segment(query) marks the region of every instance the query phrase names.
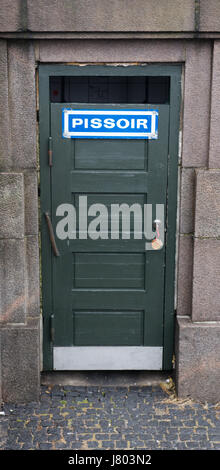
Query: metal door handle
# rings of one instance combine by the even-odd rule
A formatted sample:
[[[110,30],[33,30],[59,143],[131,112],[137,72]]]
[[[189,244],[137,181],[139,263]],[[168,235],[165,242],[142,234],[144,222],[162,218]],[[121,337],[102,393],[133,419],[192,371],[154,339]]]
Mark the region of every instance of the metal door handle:
[[[53,228],[50,217],[48,212],[45,212],[44,214],[45,216],[48,228],[49,236],[53,252],[56,257],[60,256],[60,254],[56,244]]]
[[[157,219],[156,218],[153,222],[153,228],[156,230],[159,225],[161,224],[161,220]]]
[[[157,236],[156,232],[158,224],[160,223],[160,220],[159,219],[155,219],[152,224],[152,228],[154,232],[153,231],[154,235],[152,239],[149,240],[151,241],[155,240]]]
[[[158,227],[161,223],[161,220],[157,219],[156,218],[153,222],[152,227],[154,231],[155,235],[154,236],[150,241],[152,241],[156,240],[157,236],[157,231]]]

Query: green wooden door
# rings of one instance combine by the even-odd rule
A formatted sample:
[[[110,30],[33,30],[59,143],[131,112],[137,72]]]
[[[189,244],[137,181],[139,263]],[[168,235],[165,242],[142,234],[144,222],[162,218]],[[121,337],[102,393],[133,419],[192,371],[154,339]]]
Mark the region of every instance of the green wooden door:
[[[109,222],[109,239],[79,239],[79,226],[77,221],[76,239],[55,240],[61,256],[52,256],[52,288],[54,328],[53,349],[54,369],[84,370],[89,369],[162,369],[163,336],[165,246],[160,250],[145,251],[146,238],[134,239],[131,233],[130,239],[111,239]],[[85,105],[66,104],[51,104],[51,133],[53,144],[53,163],[51,175],[52,224],[55,232],[57,224],[62,218],[56,215],[57,207],[64,203],[72,204],[78,212],[80,197],[87,196],[88,209],[93,204],[103,204],[109,209],[112,204],[153,204],[153,219],[156,204],[163,204],[166,211],[168,147],[169,105],[135,105],[134,109],[157,109],[159,113],[159,140],[66,139],[62,137],[62,108],[85,108]],[[125,105],[86,105],[86,109],[121,108]],[[88,215],[88,224],[94,217]],[[131,232],[133,227],[131,215]]]

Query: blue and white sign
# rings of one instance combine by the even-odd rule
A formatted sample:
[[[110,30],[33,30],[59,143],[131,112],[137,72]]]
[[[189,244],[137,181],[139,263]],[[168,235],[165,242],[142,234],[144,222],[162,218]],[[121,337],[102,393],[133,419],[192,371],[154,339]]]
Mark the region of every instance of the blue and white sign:
[[[62,134],[64,138],[87,138],[134,139],[158,139],[158,110],[90,110],[86,110],[62,109]]]

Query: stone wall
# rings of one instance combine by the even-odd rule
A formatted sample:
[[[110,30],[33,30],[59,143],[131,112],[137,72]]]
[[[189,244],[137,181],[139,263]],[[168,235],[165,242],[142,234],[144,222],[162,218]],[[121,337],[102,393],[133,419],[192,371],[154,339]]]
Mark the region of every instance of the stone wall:
[[[107,33],[155,33],[164,37],[172,34],[183,35],[190,37],[197,35],[206,36],[213,32],[215,36],[220,33],[220,7],[219,0],[168,0],[164,1],[158,0],[113,0],[79,0],[37,0],[1,0],[0,32],[5,33],[12,33],[12,32],[33,34],[38,33]]]
[[[220,81],[220,43],[215,40],[212,51],[212,68],[207,64],[204,71],[207,76],[205,83],[211,78],[211,84],[206,87],[206,108],[202,109],[206,117],[206,123],[208,134],[205,139],[205,151],[196,145],[191,155],[194,168],[182,168],[180,232],[179,266],[178,273],[178,293],[176,343],[176,375],[177,389],[179,396],[187,397],[188,396],[205,401],[218,401],[220,397],[218,383],[220,383],[220,241],[220,171],[219,132],[217,128],[220,117],[219,99]],[[190,166],[190,148],[189,146],[187,166]],[[194,77],[194,82],[200,82],[200,73],[198,78]],[[204,76],[200,85],[203,87],[204,81]],[[198,112],[201,103],[196,106]],[[196,135],[192,131],[192,136]]]
[[[1,120],[0,163],[0,260],[0,317],[2,397],[4,401],[26,401],[38,399],[40,378],[39,365],[39,314],[39,267],[38,222],[36,132],[35,66],[35,59],[33,43],[0,40],[0,60],[1,64],[0,79]]]
[[[137,0],[130,2],[130,0],[93,0],[93,3],[89,0],[65,0],[65,3],[61,0],[38,0],[38,3],[34,0],[3,0],[1,7],[3,11],[2,20],[0,24],[0,30],[6,32],[17,31],[48,32],[52,31],[83,32],[93,31],[100,32],[130,31],[134,32],[139,31],[194,31],[194,0],[185,0],[184,3],[180,0],[168,0],[164,3],[159,0]]]
[[[183,63],[182,89],[183,109],[181,122],[182,138],[182,150],[179,164],[181,175],[180,183],[179,232],[177,289],[176,366],[176,382],[179,396],[214,401],[219,401],[220,357],[219,333],[220,225],[220,145],[219,134],[220,110],[219,101],[220,79],[220,40],[214,38],[220,37],[219,2],[215,0],[205,1],[168,1],[166,11],[158,7],[161,2],[137,0],[128,9],[128,0],[115,0],[111,22],[109,18],[109,2],[96,0],[91,12],[88,0],[63,2],[51,0],[39,2],[18,0],[12,2],[2,0],[3,21],[0,25],[0,225],[0,350],[1,358],[0,362],[2,399],[6,401],[24,401],[37,400],[39,395],[40,371],[39,319],[40,315],[37,174],[36,91],[36,70],[38,63],[66,62],[71,63]],[[76,33],[80,35],[64,41],[59,35]],[[184,35],[181,39],[167,39],[173,32]],[[151,35],[149,40],[142,37],[144,32]],[[85,39],[80,39],[81,32],[88,35]],[[153,39],[157,31],[161,40]],[[105,39],[98,39],[99,32]],[[123,4],[123,9],[119,11],[119,4]],[[14,40],[13,31],[18,36]],[[132,32],[133,38],[127,39]],[[171,14],[175,5],[175,14]]]

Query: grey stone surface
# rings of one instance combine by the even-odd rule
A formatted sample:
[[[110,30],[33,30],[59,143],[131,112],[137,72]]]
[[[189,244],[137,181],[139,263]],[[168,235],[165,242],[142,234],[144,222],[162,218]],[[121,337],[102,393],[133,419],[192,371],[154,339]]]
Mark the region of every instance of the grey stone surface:
[[[197,167],[206,166],[208,161],[209,124],[210,102],[211,70],[212,49],[210,41],[195,42],[189,41],[186,53],[185,75],[184,98],[183,129],[183,142],[182,163],[183,167]]]
[[[30,236],[26,237],[25,241],[26,249],[25,256],[26,254],[25,261],[25,265],[26,287],[27,291],[26,292],[26,312],[31,316],[40,316],[40,296],[39,273],[39,248],[38,235],[34,236]]]
[[[214,404],[204,404],[187,400],[178,400],[172,388],[172,380],[166,383],[162,381],[161,386],[122,386],[108,387],[95,385],[91,387],[63,385],[46,387],[41,387],[40,402],[25,405],[12,403],[4,405],[5,414],[4,421],[0,419],[4,423],[3,446],[0,442],[0,449],[14,450],[18,449],[52,449],[81,450],[87,449],[86,455],[90,455],[88,449],[140,449],[142,459],[144,455],[143,449],[175,450],[182,449],[220,449],[218,439],[220,427],[219,416],[219,408]],[[211,453],[208,457],[210,466],[212,466]],[[215,453],[213,459],[214,467],[216,460]],[[189,454],[186,455],[186,462],[188,462]]]
[[[1,125],[0,138],[0,169],[7,168],[8,162],[10,162],[10,130],[9,119],[8,96],[8,75],[7,52],[7,42],[4,40],[0,40],[0,121]]]
[[[0,240],[0,260],[1,258],[0,268],[0,323],[23,323],[25,320],[25,289],[24,266],[24,240],[11,240]]]
[[[23,178],[23,174],[19,173],[0,173],[0,238],[22,238],[24,234],[24,197]]]
[[[1,350],[2,360],[2,397],[5,402],[25,402],[39,400],[40,373],[39,366],[39,330],[36,323],[35,327],[15,327],[8,329],[2,329],[2,346]]]
[[[200,31],[208,31],[206,32],[214,31],[219,32],[220,30],[220,4],[219,0],[200,0]]]
[[[193,32],[195,28],[195,0],[186,0],[182,3],[181,0],[167,0],[167,2],[161,2],[158,0],[134,0],[132,3],[127,0],[115,0],[110,2],[107,0],[94,0],[92,3],[88,0],[65,0],[65,3],[60,0],[26,0],[1,0],[0,31],[4,32],[37,31],[69,31],[123,31],[146,31],[153,32],[157,31],[172,32]],[[200,0],[199,5],[199,30],[203,32],[220,32],[220,9],[219,0]]]
[[[219,402],[220,398],[220,344],[219,340],[220,334],[220,323],[193,323],[188,319],[178,318],[176,332],[176,361],[177,365],[176,376],[177,393],[180,398],[191,398],[196,400],[200,400],[204,402]]]
[[[22,0],[1,0],[1,4],[0,27],[0,31],[4,32],[5,31],[17,31],[26,29],[25,21],[26,23],[25,15],[24,4],[27,3]]]
[[[178,264],[177,287],[177,311],[178,315],[184,315],[191,316],[192,308],[192,284],[193,262],[193,237],[189,235],[183,235],[179,237],[178,258]]]
[[[13,160],[13,167],[18,168],[31,168],[36,167],[36,114],[35,91],[35,65],[34,48],[31,41],[10,41],[8,48],[9,74],[9,103],[11,123],[12,152]]]
[[[211,237],[215,238],[220,237],[220,169],[218,170],[197,170],[196,195],[196,204],[195,227],[195,237]]]
[[[37,175],[36,171],[26,171],[24,174],[24,184],[25,206],[25,235],[38,235],[38,188]]]
[[[178,41],[167,40],[161,41],[158,45],[158,41],[154,40],[148,41],[139,39],[130,41],[121,39],[117,40],[71,40],[67,41],[57,40],[54,41],[46,40],[39,41],[40,57],[40,62],[76,62],[80,63],[105,62],[109,63],[114,62],[118,63],[131,62],[181,62],[185,60],[185,54],[186,42],[182,40]]]
[[[27,0],[28,16],[28,29],[31,31],[92,31],[132,31],[190,31],[194,30],[194,0],[185,0],[184,3],[180,0],[168,0],[164,2],[157,0],[131,0],[93,0],[93,3],[89,0],[67,0],[64,2],[61,0],[37,0]]]
[[[220,239],[195,239],[194,246],[194,257],[193,280],[192,316],[193,321],[207,321],[220,320],[220,287],[219,289],[220,281]]]
[[[212,95],[211,100],[212,104],[211,106],[210,139],[209,165],[210,168],[220,168],[220,144],[219,133],[220,111],[220,41],[215,41],[214,44],[213,61],[212,84],[212,88],[211,93]],[[219,7],[219,11],[220,11],[220,2],[218,2]],[[220,17],[219,21],[220,22]]]
[[[188,168],[183,168],[181,174],[181,186],[180,190],[181,194],[180,203],[180,233],[192,233],[194,230],[195,194],[195,173],[194,169]]]

